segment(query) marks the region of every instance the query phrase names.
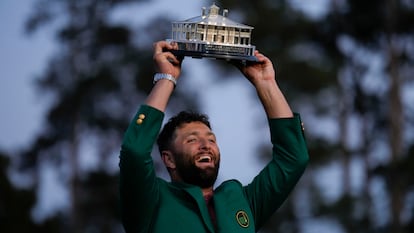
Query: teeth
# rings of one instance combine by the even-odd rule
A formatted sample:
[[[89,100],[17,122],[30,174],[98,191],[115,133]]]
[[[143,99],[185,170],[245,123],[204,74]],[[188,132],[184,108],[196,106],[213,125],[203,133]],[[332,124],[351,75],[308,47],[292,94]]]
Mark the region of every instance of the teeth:
[[[210,162],[212,160],[210,156],[208,155],[203,155],[205,156],[200,156],[202,157],[198,158],[197,162]]]

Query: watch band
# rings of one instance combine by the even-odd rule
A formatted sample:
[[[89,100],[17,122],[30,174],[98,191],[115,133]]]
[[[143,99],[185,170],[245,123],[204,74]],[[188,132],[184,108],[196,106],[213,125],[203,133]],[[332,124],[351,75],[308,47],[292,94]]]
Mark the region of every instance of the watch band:
[[[158,81],[162,79],[166,79],[171,81],[172,83],[173,81],[174,86],[176,85],[177,81],[171,74],[163,73],[157,73],[154,75],[153,84],[154,84]]]

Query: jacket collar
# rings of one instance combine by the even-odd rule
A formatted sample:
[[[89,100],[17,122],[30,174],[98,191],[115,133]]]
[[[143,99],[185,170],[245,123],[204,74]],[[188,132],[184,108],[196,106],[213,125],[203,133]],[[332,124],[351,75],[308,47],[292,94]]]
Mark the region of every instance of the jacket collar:
[[[173,182],[172,184],[177,187],[182,189],[183,190],[192,197],[192,198],[195,202],[197,205],[200,212],[202,218],[209,231],[209,232],[213,233],[215,232],[213,223],[209,214],[208,210],[201,188],[197,186],[189,184],[178,182]]]

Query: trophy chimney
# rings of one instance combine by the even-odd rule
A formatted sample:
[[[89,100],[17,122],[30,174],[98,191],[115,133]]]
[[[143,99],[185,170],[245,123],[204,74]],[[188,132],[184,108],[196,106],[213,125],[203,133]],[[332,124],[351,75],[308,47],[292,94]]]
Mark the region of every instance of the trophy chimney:
[[[224,9],[223,12],[223,17],[227,17],[228,15],[228,9]]]
[[[202,18],[205,18],[206,16],[206,7],[202,7]]]

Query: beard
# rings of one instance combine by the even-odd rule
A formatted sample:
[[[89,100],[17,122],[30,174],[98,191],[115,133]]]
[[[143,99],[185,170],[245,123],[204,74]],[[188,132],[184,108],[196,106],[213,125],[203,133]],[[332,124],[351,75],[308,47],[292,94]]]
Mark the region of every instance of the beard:
[[[198,186],[202,188],[207,188],[213,186],[216,180],[218,175],[219,165],[219,160],[214,162],[214,167],[206,167],[202,168],[197,166],[195,160],[193,159],[186,160],[184,155],[180,154],[175,154],[176,166],[176,170],[184,182],[190,184]]]

